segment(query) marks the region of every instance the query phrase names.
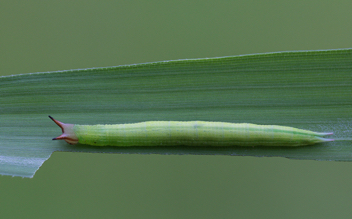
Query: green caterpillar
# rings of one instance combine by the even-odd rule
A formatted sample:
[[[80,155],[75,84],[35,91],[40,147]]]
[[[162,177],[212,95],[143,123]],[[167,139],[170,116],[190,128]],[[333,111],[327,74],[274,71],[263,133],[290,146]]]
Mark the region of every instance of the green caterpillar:
[[[62,134],[58,137],[52,139],[55,140],[64,140],[70,144],[85,144],[95,146],[300,146],[311,145],[319,143],[334,141],[334,139],[321,138],[334,133],[320,133],[306,130],[283,126],[273,125],[259,125],[244,123],[236,123],[216,122],[194,121],[185,122],[175,121],[153,121],[127,124],[105,125],[86,125],[66,124],[56,120],[49,116],[62,130]]]

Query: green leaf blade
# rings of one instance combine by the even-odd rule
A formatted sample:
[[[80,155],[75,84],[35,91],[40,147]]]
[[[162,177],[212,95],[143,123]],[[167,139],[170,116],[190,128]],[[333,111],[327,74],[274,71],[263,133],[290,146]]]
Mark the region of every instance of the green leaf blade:
[[[88,152],[160,154],[200,154],[259,156],[278,156],[299,159],[352,161],[351,136],[352,76],[352,49],[339,50],[284,52],[205,59],[171,61],[112,67],[28,74],[0,77],[0,174],[28,177],[32,176],[42,163],[55,151],[79,151]],[[283,147],[234,147],[218,148],[214,147],[204,148],[180,147],[131,147],[127,148],[107,147],[71,146],[63,142],[50,140],[60,134],[60,129],[47,118],[48,114],[63,122],[79,124],[110,124],[160,120],[170,120],[189,121],[194,120],[283,125],[323,132],[334,131],[335,142],[306,147],[293,148]]]

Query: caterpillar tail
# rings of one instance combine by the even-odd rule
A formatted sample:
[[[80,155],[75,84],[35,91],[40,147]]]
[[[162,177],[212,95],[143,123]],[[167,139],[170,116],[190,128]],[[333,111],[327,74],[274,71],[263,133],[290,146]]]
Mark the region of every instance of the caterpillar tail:
[[[333,135],[333,133],[331,132],[327,133],[316,133],[318,134],[316,135],[320,137],[316,137],[319,141],[320,139],[320,142],[330,142],[335,140],[336,139],[322,138],[323,137],[329,135]]]

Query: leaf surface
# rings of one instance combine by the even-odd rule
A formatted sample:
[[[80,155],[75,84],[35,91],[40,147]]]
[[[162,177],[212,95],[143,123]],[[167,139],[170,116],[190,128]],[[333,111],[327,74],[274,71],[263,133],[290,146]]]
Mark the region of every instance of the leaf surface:
[[[283,52],[216,58],[168,61],[112,67],[26,74],[0,77],[0,173],[6,175],[32,177],[35,172],[54,151],[70,151],[115,153],[225,155],[264,156],[277,156],[298,159],[329,160],[336,161],[352,161],[351,119],[352,115],[352,49],[336,50]],[[335,142],[303,147],[121,147],[94,147],[83,145],[69,145],[62,141],[52,141],[51,139],[61,134],[61,130],[49,119],[48,114],[65,123],[82,124],[111,124],[161,120],[191,121],[196,120],[262,124],[267,125],[282,125],[322,132],[334,132]]]

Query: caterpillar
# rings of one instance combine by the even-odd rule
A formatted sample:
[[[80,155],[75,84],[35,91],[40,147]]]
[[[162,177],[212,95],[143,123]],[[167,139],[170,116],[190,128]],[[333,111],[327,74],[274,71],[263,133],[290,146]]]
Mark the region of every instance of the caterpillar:
[[[85,125],[69,124],[63,123],[49,116],[62,130],[62,134],[51,140],[64,140],[70,144],[77,144],[77,143],[95,146],[303,146],[326,142],[334,141],[334,139],[322,138],[327,135],[331,135],[334,133],[320,133],[291,127],[275,125],[260,125],[245,123],[238,123],[216,122],[194,121],[180,122],[182,121],[152,121],[126,124],[104,125]]]

